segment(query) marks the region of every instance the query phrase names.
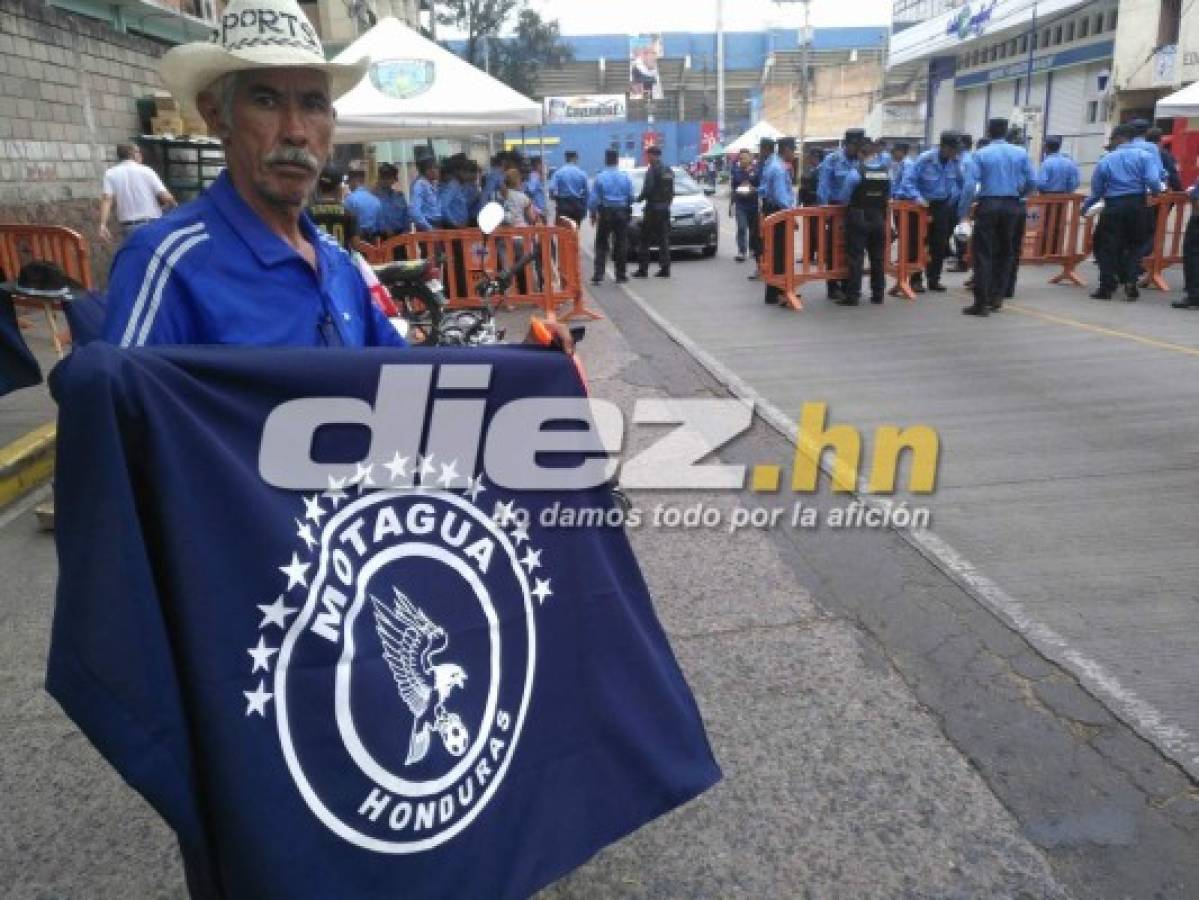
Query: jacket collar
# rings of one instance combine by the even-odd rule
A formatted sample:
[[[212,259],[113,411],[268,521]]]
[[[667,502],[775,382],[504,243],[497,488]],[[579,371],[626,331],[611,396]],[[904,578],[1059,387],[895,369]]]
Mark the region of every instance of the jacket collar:
[[[247,247],[263,267],[271,267],[300,258],[296,251],[281,238],[270,230],[261,219],[238,194],[227,171],[220,174],[209,190],[208,195],[219,213]],[[305,238],[317,249],[319,255],[321,245],[314,225],[305,212],[300,215],[300,229]]]

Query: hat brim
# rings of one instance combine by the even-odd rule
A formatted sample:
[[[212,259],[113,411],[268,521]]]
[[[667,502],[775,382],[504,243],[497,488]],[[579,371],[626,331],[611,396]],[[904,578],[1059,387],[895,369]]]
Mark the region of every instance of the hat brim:
[[[352,90],[362,80],[371,64],[368,57],[349,64],[328,62],[318,63],[309,55],[289,47],[257,48],[253,59],[213,44],[193,43],[174,47],[163,56],[160,65],[160,73],[167,88],[185,112],[196,113],[196,97],[225,74],[241,71],[282,68],[302,68],[325,72],[329,78],[331,99],[335,100]]]

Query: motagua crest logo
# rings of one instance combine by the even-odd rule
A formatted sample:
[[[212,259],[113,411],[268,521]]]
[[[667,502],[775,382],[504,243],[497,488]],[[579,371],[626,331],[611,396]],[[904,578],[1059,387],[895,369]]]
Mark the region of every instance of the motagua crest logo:
[[[528,515],[511,501],[494,503],[487,514],[483,477],[463,478],[453,463],[436,465],[431,457],[410,462],[397,454],[377,485],[373,466],[359,466],[355,477],[331,481],[328,491],[303,497],[304,514],[294,520],[300,547],[282,567],[286,586],[273,602],[261,604],[255,647],[248,648],[251,690],[243,691],[248,722],[275,719],[282,755],[298,790],[315,817],[341,838],[364,849],[391,854],[421,853],[452,839],[473,822],[499,789],[516,751],[531,703],[536,665],[536,609],[554,594],[530,535]]]

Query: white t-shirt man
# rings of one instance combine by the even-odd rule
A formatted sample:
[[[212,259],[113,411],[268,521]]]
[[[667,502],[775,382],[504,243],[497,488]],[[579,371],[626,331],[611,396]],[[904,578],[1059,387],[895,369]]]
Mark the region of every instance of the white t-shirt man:
[[[141,154],[137,148],[131,148],[132,155],[106,171],[103,180],[100,225],[100,237],[109,241],[108,220],[110,211],[115,203],[116,217],[126,236],[138,227],[160,217],[165,209],[170,209],[177,204],[154,170],[140,162]]]

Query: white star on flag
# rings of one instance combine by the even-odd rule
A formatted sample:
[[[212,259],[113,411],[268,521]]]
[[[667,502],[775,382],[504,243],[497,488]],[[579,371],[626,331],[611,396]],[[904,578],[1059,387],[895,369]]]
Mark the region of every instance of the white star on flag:
[[[426,456],[420,456],[417,463],[422,484],[426,484],[426,477],[435,474],[435,467],[433,463],[434,454],[430,454]]]
[[[470,498],[473,503],[477,503],[478,495],[486,490],[483,486],[483,475],[481,474],[473,478],[468,478],[465,492]]]
[[[270,671],[270,658],[273,654],[277,653],[279,648],[274,648],[266,646],[264,637],[260,635],[259,641],[256,647],[247,650],[253,661],[252,675],[261,669],[268,672]]]
[[[540,558],[542,550],[533,550],[531,547],[527,548],[524,556],[519,562],[525,566],[528,574],[541,566]]]
[[[517,525],[512,532],[512,539],[518,547],[523,543],[529,541],[528,525],[523,521],[518,521]]]
[[[374,486],[373,473],[374,464],[366,465],[357,462],[355,475],[350,479],[350,483],[356,485],[361,494],[367,486]]]
[[[329,490],[324,492],[323,496],[331,501],[333,506],[334,510],[338,509],[340,502],[348,497],[346,493],[343,489],[347,482],[347,478],[343,477],[339,479],[329,475]]]
[[[393,483],[400,479],[406,479],[409,473],[408,468],[409,458],[402,456],[397,450],[391,462],[385,464],[384,468],[390,472],[390,481]]]
[[[530,593],[537,598],[539,605],[543,605],[547,597],[552,595],[552,591],[550,588],[550,580],[537,578],[535,587]]]
[[[305,518],[313,522],[319,526],[322,517],[329,514],[324,510],[320,503],[320,494],[302,498],[306,508]]]
[[[310,525],[296,518],[297,536],[303,540],[310,551],[316,546],[317,542],[314,536]]]
[[[511,520],[515,518],[514,508],[514,501],[497,501],[495,505],[492,517],[501,527],[506,527]]]
[[[441,475],[438,480],[439,484],[446,488],[450,487],[454,480],[458,479],[457,465],[457,461],[452,461],[447,464],[441,464]]]
[[[299,585],[307,588],[306,570],[310,567],[310,563],[301,563],[298,558],[298,555],[293,552],[291,563],[288,565],[278,567],[280,571],[288,576],[288,591]]]
[[[242,691],[248,703],[245,715],[248,717],[252,714],[256,714],[265,717],[266,713],[266,704],[272,699],[273,694],[265,690],[265,682],[260,680],[258,687],[255,691]]]
[[[265,605],[259,604],[258,607],[263,614],[263,619],[259,626],[260,630],[272,624],[286,630],[287,626],[286,621],[288,616],[295,613],[298,608],[289,607],[285,605],[285,595],[280,595],[273,604]]]

